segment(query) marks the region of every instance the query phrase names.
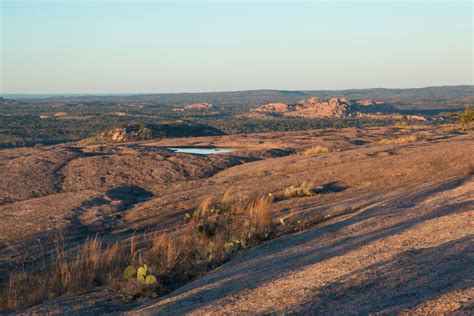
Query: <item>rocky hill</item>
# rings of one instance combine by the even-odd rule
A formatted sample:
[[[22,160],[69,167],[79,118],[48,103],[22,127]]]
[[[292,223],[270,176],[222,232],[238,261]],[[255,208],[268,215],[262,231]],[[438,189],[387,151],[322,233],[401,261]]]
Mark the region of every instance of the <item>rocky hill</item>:
[[[315,96],[305,100],[301,100],[294,104],[276,103],[269,103],[252,110],[246,115],[251,116],[264,116],[268,115],[301,117],[310,118],[338,118],[363,117],[368,113],[376,113],[381,115],[381,118],[386,118],[387,114],[395,114],[398,110],[392,106],[381,101],[376,101],[368,99],[360,100],[351,100],[344,98],[333,97],[326,100],[319,99]],[[373,118],[373,114],[369,117]]]
[[[115,143],[119,143],[148,140],[160,138],[175,137],[208,136],[215,136],[224,134],[223,132],[213,127],[191,122],[176,120],[176,121],[157,124],[149,124],[139,123],[113,128],[100,133],[95,136],[85,139],[79,143],[81,144],[86,145]]]

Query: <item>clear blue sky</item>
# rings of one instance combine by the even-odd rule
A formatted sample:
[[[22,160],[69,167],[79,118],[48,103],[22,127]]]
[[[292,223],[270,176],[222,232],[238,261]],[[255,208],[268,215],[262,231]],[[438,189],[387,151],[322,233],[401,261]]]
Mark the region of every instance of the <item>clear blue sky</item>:
[[[308,2],[282,1],[186,1],[82,1],[0,0],[1,36],[1,72],[0,93],[121,93],[243,90],[248,89],[329,89],[387,87],[415,87],[439,85],[473,84],[473,5],[471,1],[371,1],[312,1]]]

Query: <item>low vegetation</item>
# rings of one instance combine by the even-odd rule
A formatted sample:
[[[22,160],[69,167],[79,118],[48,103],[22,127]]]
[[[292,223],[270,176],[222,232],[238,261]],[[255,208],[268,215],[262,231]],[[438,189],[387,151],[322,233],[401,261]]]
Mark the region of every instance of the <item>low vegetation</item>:
[[[102,247],[100,240],[96,237],[85,241],[81,248],[77,250],[76,256],[72,258],[67,257],[63,247],[60,243],[61,236],[57,236],[54,252],[49,261],[43,260],[43,266],[31,271],[23,270],[10,272],[6,286],[1,293],[2,300],[0,306],[2,310],[12,310],[21,307],[35,304],[47,299],[50,299],[66,293],[82,293],[95,287],[108,283],[119,272],[117,259],[122,257],[117,243],[109,247]]]
[[[325,153],[332,151],[329,147],[317,145],[303,150],[303,151],[300,152],[301,155],[307,156]]]
[[[207,199],[197,208],[193,215],[187,216],[185,225],[173,231],[143,234],[140,238],[133,236],[130,241],[130,247],[124,249],[117,244],[105,248],[98,238],[88,239],[77,252],[75,257],[68,257],[61,242],[63,236],[57,236],[56,249],[53,255],[43,265],[29,272],[25,270],[11,271],[6,285],[1,294],[2,301],[0,306],[2,310],[11,310],[30,305],[68,293],[80,293],[88,291],[97,286],[107,285],[119,293],[127,300],[164,293],[229,259],[232,254],[241,249],[245,249],[269,237],[273,231],[271,198],[262,196],[241,203],[231,200],[227,197],[217,202]]]
[[[210,198],[205,198],[193,214],[185,213],[183,226],[170,231],[150,232],[132,236],[125,244],[114,243],[108,246],[103,245],[98,237],[88,239],[79,249],[75,250],[76,255],[72,256],[70,251],[66,251],[60,233],[55,236],[55,249],[50,257],[43,256],[43,265],[30,269],[11,270],[6,283],[0,293],[0,310],[10,311],[37,304],[43,301],[68,293],[84,293],[98,286],[106,286],[117,293],[126,301],[134,300],[140,297],[149,298],[164,294],[229,260],[233,254],[243,249],[247,249],[267,239],[307,228],[336,216],[352,212],[353,208],[345,206],[332,208],[312,216],[299,217],[294,215],[286,218],[274,217],[272,204],[274,200],[273,195],[259,196],[245,201],[235,200],[227,192],[222,199],[215,201]],[[305,183],[287,188],[284,193],[288,197],[310,196],[316,193],[317,188]]]
[[[297,185],[293,185],[291,186],[286,188],[283,193],[283,197],[288,199],[289,198],[301,197],[312,196],[316,194],[317,192],[317,187],[314,186],[310,184],[304,182],[302,183]]]
[[[466,106],[465,111],[461,113],[457,113],[450,115],[453,117],[457,119],[458,119],[460,127],[463,130],[471,130],[474,125],[474,111],[473,106],[470,105]]]
[[[406,121],[398,121],[394,123],[395,128],[396,127],[400,127],[401,128],[409,126],[409,123]]]
[[[416,135],[405,135],[407,136],[402,136],[396,139],[383,139],[379,141],[379,144],[384,145],[395,145],[412,143],[421,140],[419,139],[421,138]]]

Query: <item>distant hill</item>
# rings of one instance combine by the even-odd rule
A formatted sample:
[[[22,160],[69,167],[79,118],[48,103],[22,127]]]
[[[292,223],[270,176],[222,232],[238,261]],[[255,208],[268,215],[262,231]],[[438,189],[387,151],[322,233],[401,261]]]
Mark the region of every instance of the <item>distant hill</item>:
[[[316,96],[325,99],[333,97],[341,97],[351,99],[376,99],[392,105],[403,110],[459,109],[464,108],[466,104],[474,104],[474,85],[460,85],[458,86],[443,86],[407,89],[390,89],[384,88],[362,89],[332,90],[301,90],[297,91],[281,90],[261,90],[218,92],[190,93],[167,93],[130,95],[126,94],[116,95],[93,95],[59,96],[50,96],[43,98],[33,95],[33,99],[45,101],[62,101],[66,100],[79,102],[94,101],[121,102],[147,102],[168,105],[184,105],[192,103],[210,103],[215,106],[226,107],[239,107],[247,109],[253,107],[272,102],[295,103],[299,100]],[[14,95],[17,99],[31,98],[27,95]],[[14,98],[12,95],[2,95],[7,98]]]

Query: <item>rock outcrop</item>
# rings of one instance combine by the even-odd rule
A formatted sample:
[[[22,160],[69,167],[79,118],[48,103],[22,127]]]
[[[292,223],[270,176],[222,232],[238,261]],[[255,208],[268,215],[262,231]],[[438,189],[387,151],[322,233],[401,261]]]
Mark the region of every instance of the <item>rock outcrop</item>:
[[[98,137],[107,143],[120,143],[129,141],[146,140],[152,139],[153,137],[151,129],[147,127],[139,125],[130,125],[130,126],[114,128],[108,131],[102,132]]]
[[[384,116],[396,113],[396,109],[393,107],[380,101],[366,100],[358,100],[356,101],[343,98],[334,97],[327,100],[322,100],[317,97],[312,97],[306,100],[301,100],[294,104],[276,103],[272,103],[264,105],[250,111],[247,116],[264,116],[268,115],[313,118],[337,118],[364,117],[367,113],[371,113],[371,118],[380,113],[384,113]]]
[[[211,126],[188,121],[177,120],[175,121],[168,121],[157,124],[134,123],[124,126],[113,128],[100,133],[95,136],[80,141],[79,144],[83,145],[106,144],[122,143],[127,142],[142,141],[160,138],[175,137],[206,136],[215,136],[225,134],[221,131]]]
[[[205,103],[206,102],[202,103],[198,103],[188,104],[184,106],[184,109],[189,109],[187,110],[194,109],[201,110],[210,109],[214,106],[213,105],[209,103]]]

